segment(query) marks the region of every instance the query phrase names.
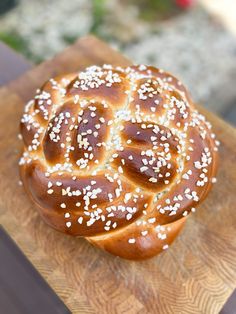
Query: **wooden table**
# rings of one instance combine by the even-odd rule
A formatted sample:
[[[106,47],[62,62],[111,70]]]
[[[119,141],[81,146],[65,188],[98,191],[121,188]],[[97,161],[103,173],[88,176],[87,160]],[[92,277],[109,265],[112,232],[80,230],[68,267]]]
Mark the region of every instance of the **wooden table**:
[[[125,66],[131,63],[128,59],[93,37],[88,37],[80,40],[50,61],[46,61],[0,89],[0,105],[2,109],[0,119],[0,187],[1,191],[0,202],[0,222],[33,264],[70,309],[74,313],[214,313],[218,313],[236,286],[236,216],[235,211],[236,173],[235,169],[236,157],[236,130],[214,115],[200,108],[211,122],[221,143],[218,182],[207,199],[189,219],[182,233],[168,251],[152,259],[142,262],[132,262],[116,258],[93,247],[83,239],[76,239],[56,232],[43,223],[34,207],[18,183],[18,167],[17,162],[21,145],[17,140],[18,126],[24,103],[34,95],[35,89],[51,76],[62,73],[84,69],[87,65],[108,63]]]

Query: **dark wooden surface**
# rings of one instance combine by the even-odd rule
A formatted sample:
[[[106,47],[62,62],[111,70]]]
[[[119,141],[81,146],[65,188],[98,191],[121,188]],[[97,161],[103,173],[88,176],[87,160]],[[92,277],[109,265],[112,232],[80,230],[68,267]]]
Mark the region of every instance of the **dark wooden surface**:
[[[46,79],[57,74],[84,69],[87,65],[109,63],[116,65],[129,65],[130,61],[93,37],[88,37],[80,40],[52,60],[39,65],[8,85],[0,89],[0,105],[3,109],[0,118],[0,171],[1,175],[0,186],[0,222],[30,260],[73,313],[205,313],[210,314],[219,312],[236,286],[236,239],[235,235],[236,223],[235,207],[236,175],[235,165],[236,161],[236,130],[214,115],[200,108],[211,122],[218,138],[221,142],[218,181],[207,199],[188,220],[184,230],[169,250],[150,260],[142,262],[132,262],[119,259],[93,247],[86,241],[61,234],[53,230],[43,223],[33,205],[18,182],[18,159],[22,145],[17,141],[18,125],[25,101],[32,97],[35,91]]]
[[[32,64],[19,54],[15,52],[0,41],[0,86],[5,84],[15,79],[19,76],[21,75],[32,67]]]
[[[71,313],[45,281],[26,258],[9,236],[6,233],[4,229],[0,225],[0,313],[13,314],[53,314],[51,313],[60,314],[69,314]]]
[[[235,314],[236,312],[236,288],[225,304],[219,314]]]

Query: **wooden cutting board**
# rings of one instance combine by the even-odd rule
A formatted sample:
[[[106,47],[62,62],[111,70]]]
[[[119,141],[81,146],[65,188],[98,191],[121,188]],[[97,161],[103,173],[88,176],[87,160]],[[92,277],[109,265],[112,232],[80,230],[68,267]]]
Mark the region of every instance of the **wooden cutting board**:
[[[73,313],[218,313],[236,286],[236,142],[236,130],[214,115],[200,108],[211,122],[218,137],[222,144],[220,148],[220,165],[217,183],[207,199],[189,219],[182,233],[169,250],[150,260],[142,262],[131,262],[117,258],[95,248],[83,239],[78,239],[58,233],[47,226],[40,218],[32,203],[28,199],[18,181],[18,158],[21,144],[17,139],[19,121],[22,113],[24,103],[34,95],[35,90],[48,78],[57,74],[84,69],[87,65],[109,63],[116,65],[129,65],[130,61],[94,37],[88,37],[82,39],[53,59],[38,66],[7,86],[0,89],[0,104],[1,108],[0,123],[0,222],[30,260]]]

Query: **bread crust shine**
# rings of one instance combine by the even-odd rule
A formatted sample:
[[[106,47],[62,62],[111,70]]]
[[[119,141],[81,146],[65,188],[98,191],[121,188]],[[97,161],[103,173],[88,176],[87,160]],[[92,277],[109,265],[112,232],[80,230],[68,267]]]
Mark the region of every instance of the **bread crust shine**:
[[[128,259],[138,260],[152,257],[168,248],[182,228],[188,216],[207,195],[215,179],[217,164],[217,142],[212,132],[210,123],[197,111],[186,89],[180,81],[170,74],[156,68],[142,65],[123,68],[104,65],[103,67],[93,66],[88,68],[83,72],[59,76],[49,80],[37,91],[34,99],[27,104],[21,122],[21,132],[24,144],[24,151],[19,163],[21,176],[25,189],[46,222],[57,230],[71,235],[84,237],[93,244],[115,255]]]

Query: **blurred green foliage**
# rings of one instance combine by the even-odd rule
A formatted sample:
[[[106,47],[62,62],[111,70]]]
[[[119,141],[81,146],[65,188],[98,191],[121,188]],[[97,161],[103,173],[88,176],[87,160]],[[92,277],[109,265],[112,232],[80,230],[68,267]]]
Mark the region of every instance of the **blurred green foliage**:
[[[90,28],[91,33],[96,34],[94,35],[99,35],[99,28],[102,23],[103,23],[104,19],[105,16],[107,12],[106,5],[107,0],[92,0],[92,5],[93,23],[91,29]]]
[[[126,5],[132,5],[138,8],[140,18],[144,19],[148,22],[154,22],[166,18],[170,17],[174,14],[179,10],[176,5],[174,0],[119,0],[121,5],[123,5],[125,11]],[[93,22],[91,27],[90,32],[100,37],[109,42],[114,39],[112,34],[107,33],[102,30],[107,14],[109,14],[108,7],[108,0],[91,0],[92,6],[92,10]],[[37,64],[43,60],[40,57],[33,55],[28,47],[28,41],[16,32],[0,32],[0,41],[2,41],[15,50],[23,54]],[[64,41],[68,44],[72,44],[77,38],[77,36],[70,35],[66,34],[66,35],[61,34]],[[114,16],[115,19],[115,12],[113,12]]]
[[[0,32],[0,40],[2,41],[15,50],[21,52],[25,50],[27,46],[26,41],[20,36],[14,33],[4,33]]]
[[[180,12],[180,10],[177,6],[175,0],[119,0],[121,5],[125,8],[128,5],[132,5],[138,9],[139,15],[140,18],[150,23],[160,20],[166,19]],[[109,14],[107,6],[109,0],[92,0],[92,5],[93,23],[90,32],[104,39],[105,40],[110,41],[114,39],[113,37],[102,30],[101,25],[103,25],[107,14]]]
[[[5,32],[0,32],[0,41],[4,42],[7,45],[16,51],[24,55],[28,58],[37,63],[41,62],[43,59],[35,56],[31,54],[28,48],[28,44],[26,40],[18,34],[17,33],[9,32],[11,33]]]
[[[62,37],[65,43],[67,43],[69,45],[73,44],[78,38],[78,36],[72,35],[65,34],[67,35],[62,35]]]
[[[140,17],[149,22],[161,19],[169,18],[180,11],[176,4],[174,0],[132,0],[132,3],[137,6],[138,6],[140,14]]]
[[[180,12],[180,8],[176,4],[175,0],[119,0],[124,7],[131,4],[138,8],[140,18],[150,22],[163,19],[168,18]],[[97,35],[100,35],[99,28],[101,24],[102,24],[107,13],[107,2],[110,0],[92,0],[93,24],[91,28],[91,32]]]

